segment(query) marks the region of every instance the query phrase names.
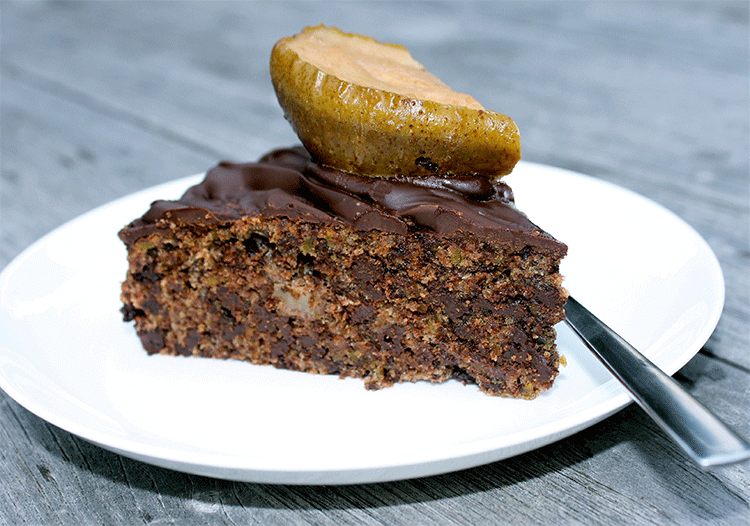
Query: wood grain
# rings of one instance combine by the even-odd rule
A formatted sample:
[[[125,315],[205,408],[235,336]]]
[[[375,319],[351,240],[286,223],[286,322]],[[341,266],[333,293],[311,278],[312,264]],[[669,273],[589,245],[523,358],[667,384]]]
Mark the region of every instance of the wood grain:
[[[297,142],[276,103],[267,69],[271,46],[279,38],[319,22],[405,44],[417,59],[457,90],[469,92],[488,107],[511,115],[521,128],[524,159],[559,166],[599,177],[647,196],[680,216],[705,238],[721,262],[727,285],[726,310],[706,346],[675,378],[743,435],[750,436],[750,123],[749,15],[747,2],[12,2],[0,4],[0,268],[42,235],[89,209],[143,188],[205,170],[221,159],[249,160],[271,148]],[[413,480],[369,485],[321,487],[245,484],[183,474],[134,461],[96,447],[41,420],[0,392],[0,524],[680,524],[746,524],[750,518],[750,470],[746,463],[705,473],[690,465],[641,411],[632,406],[572,437],[524,455],[461,472]]]

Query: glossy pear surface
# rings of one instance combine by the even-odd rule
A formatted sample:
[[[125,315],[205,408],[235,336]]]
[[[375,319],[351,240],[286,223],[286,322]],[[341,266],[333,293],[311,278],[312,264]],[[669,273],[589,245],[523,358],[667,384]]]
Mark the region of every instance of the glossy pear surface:
[[[452,90],[413,59],[404,46],[377,42],[371,38],[342,32],[335,28],[319,26],[304,29],[300,34],[280,40],[273,48],[270,67],[273,84],[281,107],[305,147],[321,164],[355,174],[377,177],[445,175],[474,175],[492,179],[508,174],[520,158],[520,137],[515,123],[507,116],[486,110],[472,97]]]

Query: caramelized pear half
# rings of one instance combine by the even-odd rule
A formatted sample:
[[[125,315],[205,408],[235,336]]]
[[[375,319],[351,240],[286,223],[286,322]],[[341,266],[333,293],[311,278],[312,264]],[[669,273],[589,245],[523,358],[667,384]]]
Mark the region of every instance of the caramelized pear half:
[[[510,117],[484,109],[473,97],[452,90],[413,59],[407,49],[399,45],[381,43],[371,38],[342,32],[333,27],[317,26],[304,29],[300,34],[280,40],[273,48],[270,65],[271,77],[281,107],[305,147],[323,165],[351,173],[373,177],[448,175],[472,175],[494,179],[510,173],[520,157],[520,139],[517,127]]]

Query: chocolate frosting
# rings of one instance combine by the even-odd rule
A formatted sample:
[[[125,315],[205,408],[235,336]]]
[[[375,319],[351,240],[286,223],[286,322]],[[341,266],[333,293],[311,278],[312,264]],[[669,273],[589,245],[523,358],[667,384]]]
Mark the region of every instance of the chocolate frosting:
[[[275,150],[265,155],[255,163],[239,163],[223,162],[208,172],[201,183],[189,189],[178,201],[155,201],[143,217],[133,222],[120,232],[120,237],[128,244],[158,228],[166,228],[163,220],[190,223],[216,223],[234,220],[246,215],[283,216],[293,219],[330,222],[343,221],[359,231],[376,230],[403,234],[417,231],[432,232],[438,235],[448,235],[458,231],[474,232],[486,236],[498,237],[520,249],[527,245],[539,246],[563,254],[567,248],[536,226],[514,206],[512,190],[506,184],[477,177],[434,176],[423,178],[397,177],[385,180],[363,177],[317,165],[302,146]]]

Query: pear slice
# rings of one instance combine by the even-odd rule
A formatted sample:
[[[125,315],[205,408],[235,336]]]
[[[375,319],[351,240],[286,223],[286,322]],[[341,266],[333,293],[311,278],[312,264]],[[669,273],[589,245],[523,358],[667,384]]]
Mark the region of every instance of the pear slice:
[[[336,28],[321,26],[305,28],[300,34],[279,40],[273,48],[270,65],[271,77],[281,107],[305,147],[323,165],[351,173],[373,177],[448,175],[471,175],[494,179],[510,173],[520,157],[520,139],[517,127],[509,117],[485,109],[472,97],[452,90],[413,59],[407,49],[399,45],[381,43],[371,38],[342,32]]]

